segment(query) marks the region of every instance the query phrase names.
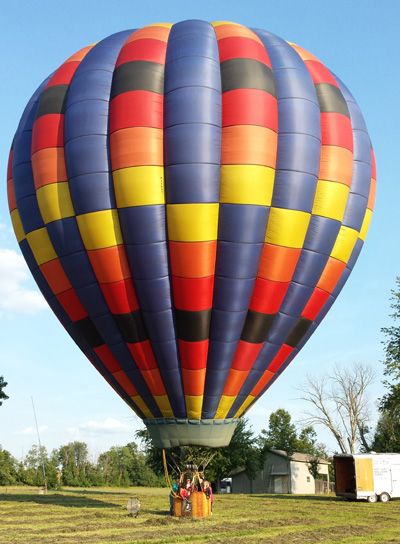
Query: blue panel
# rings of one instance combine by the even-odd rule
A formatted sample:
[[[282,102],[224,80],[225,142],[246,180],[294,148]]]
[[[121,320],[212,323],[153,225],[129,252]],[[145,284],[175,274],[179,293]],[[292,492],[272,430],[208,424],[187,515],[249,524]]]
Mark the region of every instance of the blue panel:
[[[213,309],[212,312],[210,330],[210,340],[215,340],[219,342],[232,342],[239,341],[245,319],[247,314],[247,310],[242,312],[237,312],[221,311]],[[209,352],[212,349],[210,344]]]
[[[188,56],[177,59],[166,65],[166,74],[164,90],[165,94],[177,88],[191,86],[212,88],[218,90],[220,89],[220,64],[211,59],[206,63],[204,57]],[[172,46],[173,42],[169,41],[168,47]]]
[[[308,74],[308,71],[299,55],[297,53],[285,40],[267,31],[258,29],[252,29],[261,40],[268,53],[272,65],[274,70],[290,67],[295,68]],[[312,84],[311,75],[310,77],[311,82]]]
[[[16,163],[13,160],[13,175],[14,191],[16,200],[18,205],[20,200],[28,196],[35,194],[34,181],[32,167],[30,162],[22,163]]]
[[[293,316],[299,316],[303,310],[315,288],[291,282],[289,286],[284,299],[281,306],[280,310],[284,313]]]
[[[252,368],[251,373],[253,369],[264,372],[268,367],[277,354],[281,347],[280,345],[276,345],[269,342],[265,342],[262,347],[254,363]]]
[[[328,260],[329,256],[304,249],[301,252],[292,280],[294,282],[312,287],[314,287],[318,282]]]
[[[320,139],[321,135],[320,126],[320,108],[317,104],[308,100],[293,98],[287,98],[279,101],[278,133],[292,132],[308,134]]]
[[[32,272],[37,269],[38,269],[38,265],[27,240],[28,239],[25,239],[20,242],[19,246],[26,262],[31,272]]]
[[[106,136],[102,135],[89,135],[71,140],[65,144],[65,154],[68,177],[70,178],[81,175],[97,172],[107,172],[110,170],[108,152],[108,140]],[[111,184],[111,174],[109,178]],[[66,122],[68,118],[66,115]]]
[[[349,270],[352,270],[357,260],[364,243],[360,238],[358,238],[352,252],[349,260],[346,266]]]
[[[345,284],[351,272],[351,270],[350,269],[346,267],[343,272],[332,293],[332,295],[335,299],[338,296],[341,290]]]
[[[274,184],[274,188],[272,200],[272,206],[280,208],[297,210],[311,213],[313,205],[317,182],[317,178],[309,174],[293,171],[280,170],[276,172]]]
[[[71,83],[70,90],[73,85],[74,99],[74,104],[80,101],[93,100],[103,100],[106,92],[109,91],[108,81],[105,81],[104,76],[104,70],[93,70],[88,72],[76,72]],[[107,102],[109,99],[108,95]]]
[[[66,112],[68,116],[68,123],[66,124],[64,137],[66,142],[72,139],[90,134],[107,134],[108,130],[108,123],[109,103],[103,100],[95,100],[90,100],[80,101],[71,105]]]
[[[304,248],[315,252],[324,254],[329,256],[336,240],[339,231],[341,226],[340,222],[335,220],[319,216],[311,216],[311,217],[304,244]]]
[[[121,208],[118,210],[121,228],[125,244],[149,244],[166,240],[166,230],[165,205],[155,205],[153,206],[139,206],[127,208]]]
[[[37,199],[35,194],[18,200],[17,204],[20,217],[21,221],[25,234],[27,234],[31,232],[44,227],[45,226],[38,206]]]
[[[47,231],[54,248],[58,256],[60,257],[79,252],[84,252],[86,251],[80,235],[76,220],[76,217],[71,217],[51,222],[47,226]]]
[[[151,279],[168,276],[169,274],[167,246],[165,242],[158,242],[160,243],[133,245],[125,245],[125,248],[133,279]]]
[[[122,340],[121,333],[111,313],[106,314],[101,316],[91,318],[98,331],[110,349],[112,345],[119,344]],[[117,361],[121,364],[119,360]]]
[[[347,103],[348,108],[350,113],[353,129],[359,130],[367,132],[367,128],[364,119],[360,110],[354,98],[348,89],[340,79],[335,74],[334,76]]]
[[[277,92],[278,104],[278,110],[280,106],[280,100],[290,98],[297,98],[310,101],[318,105],[318,101],[314,84],[309,73],[293,68],[288,67],[276,70],[273,64],[272,65]]]
[[[165,386],[172,409],[175,417],[186,417],[186,410],[184,394],[181,374],[179,368],[171,370],[167,370],[160,368],[161,377]]]
[[[152,280],[134,280],[135,289],[141,310],[148,312],[162,312],[171,308],[172,306],[171,300],[170,281],[169,277],[163,277]]]
[[[153,352],[158,365],[158,369],[172,370],[180,367],[178,355],[177,343],[175,339],[171,341],[162,343],[154,342],[152,344]]]
[[[371,147],[369,135],[365,132],[357,130],[353,130],[353,142],[354,146],[353,153],[353,157],[354,161],[359,161],[364,162],[367,164],[371,164]]]
[[[107,313],[110,311],[105,301],[101,290],[97,282],[96,283],[87,285],[75,290],[78,297],[85,309],[90,308],[90,313],[91,317],[97,317]]]
[[[131,29],[129,30],[125,30],[111,35],[100,41],[89,51],[81,62],[76,73],[83,73],[90,70],[98,70],[112,72],[114,69],[115,63],[121,48],[126,40],[135,30]]]
[[[199,163],[203,163],[220,164],[221,152],[221,131],[220,127],[214,125],[198,124],[183,124],[176,125],[164,130],[164,145],[165,165]]]
[[[53,312],[57,317],[62,325],[66,328],[69,323],[71,323],[71,320],[56,297],[54,296],[48,299],[47,300],[47,301],[50,307]]]
[[[149,333],[150,340],[153,342],[166,342],[175,339],[176,334],[173,315],[173,311],[171,310],[160,312],[154,312],[152,313],[143,311],[142,315]]]
[[[276,316],[272,327],[267,336],[267,341],[274,344],[278,344],[282,345],[285,341],[288,335],[288,334],[296,323],[298,318],[296,317],[289,316],[279,312]]]
[[[238,345],[238,341],[232,342],[223,342],[211,341],[209,349],[207,365],[207,375],[210,370],[229,370],[235,354]]]
[[[82,252],[72,254],[64,257],[60,257],[60,262],[71,284],[72,284],[75,290],[85,286],[93,283],[97,281],[94,274],[89,260],[86,251],[80,251]]]
[[[14,169],[17,165],[25,163],[30,163],[31,159],[31,150],[32,130],[32,126],[28,126],[21,131],[16,133],[14,141],[13,162]],[[37,104],[34,105],[37,106]]]
[[[330,295],[328,299],[326,302],[315,319],[315,323],[320,324],[323,319],[329,311],[336,299],[335,297],[331,296]]]
[[[47,302],[49,302],[49,299],[54,298],[54,294],[49,285],[42,272],[39,267],[35,269],[30,269],[32,275],[35,280],[36,283]]]
[[[221,109],[221,100],[220,91],[208,88],[200,87],[186,87],[179,88],[168,93],[165,97],[164,106],[165,110],[164,121],[164,129],[177,124],[196,123],[200,123],[215,124],[215,120],[220,120],[222,114]]]
[[[218,241],[217,247],[216,274],[223,277],[242,278],[252,278],[256,277],[259,263],[264,244],[247,244]]]
[[[255,278],[245,279],[226,278],[218,276],[215,277],[214,289],[213,308],[233,312],[242,311],[246,311],[248,308],[254,288]]]
[[[370,188],[371,174],[371,165],[363,162],[355,161],[353,164],[353,172],[351,184],[351,192],[356,193],[368,199],[369,195]]]
[[[74,203],[75,214],[78,215],[104,210],[116,207],[114,191],[112,186],[109,182],[110,178],[109,172],[98,172],[96,173],[77,176],[69,180],[69,185],[71,198]]]
[[[317,138],[304,134],[285,134],[278,134],[277,169],[298,171],[310,174],[317,177],[319,172],[321,143]],[[279,104],[278,111],[279,113]]]
[[[366,197],[362,196],[352,193],[350,193],[347,201],[344,215],[343,220],[343,225],[349,227],[358,231],[360,231],[364,218],[368,202]]]
[[[214,202],[218,202],[219,198],[220,176],[220,164],[200,164],[180,164],[167,166],[164,168],[165,176],[166,198],[168,203],[186,203],[191,201],[201,203]]]
[[[263,206],[251,205],[229,204],[220,204],[219,211],[218,240],[233,242],[238,242],[251,244],[264,242],[269,213],[269,208]]]

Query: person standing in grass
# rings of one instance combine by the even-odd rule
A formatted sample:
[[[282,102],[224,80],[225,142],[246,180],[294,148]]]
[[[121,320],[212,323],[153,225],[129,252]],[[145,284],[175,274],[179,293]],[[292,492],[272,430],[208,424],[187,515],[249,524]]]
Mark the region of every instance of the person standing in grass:
[[[210,482],[206,481],[204,483],[204,492],[206,496],[207,500],[210,500],[210,510],[212,516],[212,506],[214,499],[211,484],[210,486]]]

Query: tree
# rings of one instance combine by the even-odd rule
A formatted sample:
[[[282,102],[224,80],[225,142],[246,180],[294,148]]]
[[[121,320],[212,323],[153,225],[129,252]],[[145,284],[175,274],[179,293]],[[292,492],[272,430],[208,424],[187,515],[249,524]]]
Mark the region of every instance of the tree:
[[[296,451],[297,447],[297,433],[295,425],[291,421],[291,416],[285,409],[279,409],[275,412],[271,413],[269,420],[269,426],[267,430],[263,429],[259,439],[259,443],[264,451],[271,449],[282,450],[286,452],[290,455]]]
[[[329,429],[335,438],[342,453],[355,453],[357,444],[361,443],[366,452],[370,450],[367,440],[369,429],[368,425],[370,418],[370,401],[367,390],[369,385],[375,380],[375,372],[370,366],[356,363],[349,368],[341,367],[336,365],[332,374],[318,378],[307,377],[305,384],[298,388],[305,395],[301,398],[311,404],[314,409],[310,412],[306,412],[307,417],[302,420],[310,424],[320,424]]]
[[[56,455],[62,472],[62,484],[70,486],[90,486],[89,474],[93,468],[88,459],[88,448],[86,443],[75,441],[59,448]]]
[[[9,397],[5,394],[3,390],[8,384],[9,383],[5,382],[3,376],[0,376],[0,406],[2,405],[3,401],[8,399]]]
[[[383,362],[385,369],[383,373],[393,381],[385,381],[384,384],[388,391],[380,401],[379,409],[381,416],[378,422],[374,438],[373,447],[375,451],[400,452],[400,327],[399,323],[400,317],[400,277],[396,277],[397,289],[391,291],[392,308],[394,312],[390,316],[395,322],[393,326],[381,328],[381,330],[387,338],[383,343],[384,347],[385,359]]]
[[[3,450],[0,445],[0,485],[2,486],[13,485],[18,483],[18,463],[16,459],[12,457],[12,456],[7,450]]]

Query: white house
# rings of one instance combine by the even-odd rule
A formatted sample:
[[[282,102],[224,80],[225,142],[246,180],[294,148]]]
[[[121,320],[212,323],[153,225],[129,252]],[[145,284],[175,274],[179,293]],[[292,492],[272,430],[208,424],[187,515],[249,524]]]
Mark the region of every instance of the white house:
[[[233,475],[232,476],[232,493],[269,493],[312,494],[316,494],[316,486],[314,478],[309,470],[309,462],[315,457],[309,454],[295,453],[289,456],[286,452],[280,450],[269,450],[263,469],[259,472],[254,480],[250,480],[243,470]],[[325,460],[319,460],[319,474],[323,475],[327,475],[327,487],[329,490],[329,461]]]

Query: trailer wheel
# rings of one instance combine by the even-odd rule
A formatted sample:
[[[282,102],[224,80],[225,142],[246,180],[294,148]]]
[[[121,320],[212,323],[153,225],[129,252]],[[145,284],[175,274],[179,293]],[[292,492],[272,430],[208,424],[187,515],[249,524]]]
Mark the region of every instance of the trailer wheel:
[[[374,494],[369,496],[368,497],[367,499],[369,503],[376,503],[377,501],[377,496],[378,495]]]
[[[390,501],[390,495],[388,493],[384,492],[380,494],[379,499],[381,502],[386,503]]]

